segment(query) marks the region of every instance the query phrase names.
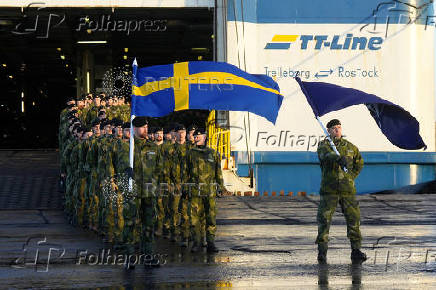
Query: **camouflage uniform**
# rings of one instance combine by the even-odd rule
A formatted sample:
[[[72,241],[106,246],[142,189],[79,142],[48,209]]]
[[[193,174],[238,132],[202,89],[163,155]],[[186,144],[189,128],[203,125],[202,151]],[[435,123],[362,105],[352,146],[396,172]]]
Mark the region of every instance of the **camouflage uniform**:
[[[124,122],[129,122],[130,120],[130,106],[128,105],[120,105],[118,106],[112,106],[110,112],[110,118],[116,118],[121,120]]]
[[[89,227],[94,230],[97,230],[98,224],[98,207],[100,195],[99,194],[98,166],[98,154],[101,137],[96,137],[92,136],[90,140],[90,145],[89,150],[86,157],[86,163],[89,168],[90,173],[88,176],[87,185],[88,183],[88,189],[87,193],[89,201],[88,212],[87,214],[88,216]]]
[[[130,114],[131,112],[130,105],[124,104],[119,106],[119,113],[118,118],[124,122],[129,122],[130,120]]]
[[[90,109],[90,106],[86,106],[86,107],[81,108],[83,109],[78,110],[78,117],[81,123],[84,124],[89,124],[87,123],[86,122],[86,118],[87,114]]]
[[[64,150],[62,155],[63,155],[61,167],[61,171],[66,172],[66,182],[65,205],[65,211],[70,221],[72,216],[73,210],[73,206],[71,198],[73,189],[74,179],[74,169],[72,165],[71,152],[73,148],[74,148],[78,141],[74,138],[70,138],[65,146]]]
[[[141,190],[140,209],[142,229],[141,238],[143,252],[147,254],[152,252],[152,246],[153,240],[155,205],[155,190],[157,187],[157,179],[160,175],[161,166],[160,165],[160,158],[158,148],[155,144],[149,141],[145,141],[141,149],[141,157],[140,157],[142,169],[141,171],[142,175],[140,180],[142,185]]]
[[[191,219],[191,235],[197,245],[201,245],[204,235],[206,235],[206,241],[209,243],[214,242],[216,230],[216,204],[215,199],[217,190],[223,190],[223,181],[220,163],[220,158],[216,151],[205,146],[200,146],[190,149],[187,155],[187,166],[189,169],[189,182],[197,185],[192,193],[190,217]],[[204,227],[206,231],[204,234]]]
[[[91,104],[83,113],[83,120],[84,124],[91,125],[92,121],[97,118],[98,112],[98,108],[95,104]]]
[[[115,106],[108,106],[107,104],[105,108],[106,112],[106,118],[110,120],[111,120],[116,117],[116,111]]]
[[[158,154],[160,157],[159,162],[161,163],[158,165],[162,167],[161,174],[157,177],[157,181],[158,191],[156,192],[155,203],[156,207],[155,224],[155,235],[160,235],[163,230],[163,225],[165,217],[166,211],[168,192],[164,190],[164,184],[170,184],[168,168],[165,168],[164,161],[164,143],[159,145],[155,144]]]
[[[182,185],[188,183],[188,179],[186,163],[186,155],[188,148],[187,143],[183,144],[175,143],[174,146],[175,150],[174,153],[172,171],[172,178],[175,187],[174,192],[171,196],[170,206],[171,226],[171,233],[175,236],[181,235],[184,240],[188,239],[190,232],[189,209],[189,198],[186,191],[186,188],[182,188]],[[180,221],[180,228],[179,225],[179,219]]]
[[[169,141],[165,141],[161,146],[161,155],[162,169],[159,183],[169,184],[168,185],[169,192],[162,192],[162,206],[164,213],[162,224],[164,233],[171,233],[171,222],[175,220],[171,217],[176,213],[170,209],[171,202],[172,202],[174,197],[173,194],[174,187],[173,186],[173,174],[172,176],[173,168],[173,161],[175,150],[175,146]],[[160,217],[157,218],[160,220]]]
[[[102,136],[100,140],[98,148],[98,156],[97,175],[98,183],[97,190],[97,194],[99,202],[98,207],[98,231],[103,234],[107,236],[111,239],[113,228],[110,220],[107,219],[111,212],[111,208],[109,204],[108,196],[107,196],[110,184],[109,178],[113,175],[111,164],[111,160],[109,160],[109,156],[110,144],[112,136]],[[105,189],[104,186],[108,186]]]
[[[113,241],[115,226],[115,215],[114,211],[115,201],[110,199],[112,194],[117,190],[113,181],[114,173],[114,167],[112,157],[112,144],[117,140],[111,135],[110,135],[103,138],[99,146],[98,159],[98,170],[99,180],[101,184],[101,193],[102,198],[99,205],[99,214],[100,226],[99,230],[105,235],[106,235],[109,241]]]
[[[79,171],[78,174],[78,191],[77,210],[77,214],[78,224],[82,226],[88,225],[88,212],[87,208],[89,204],[88,199],[87,177],[90,172],[89,167],[86,162],[86,158],[90,147],[90,140],[83,140],[78,146],[78,167]]]
[[[128,247],[125,253],[133,253],[135,241],[133,236],[135,219],[137,214],[135,203],[135,199],[130,199],[125,197],[120,189],[127,187],[121,182],[128,182],[127,176],[124,171],[129,167],[129,140],[120,139],[115,142],[113,152],[114,150],[114,155],[113,159],[115,174],[117,176],[116,180],[117,190],[117,215],[115,235],[115,239],[116,243],[124,247]]]
[[[318,235],[316,241],[320,247],[327,248],[329,229],[332,217],[339,202],[347,224],[347,235],[350,240],[352,249],[360,249],[361,245],[362,236],[359,228],[360,224],[360,211],[358,202],[356,199],[356,191],[354,183],[354,179],[358,176],[363,166],[363,160],[357,147],[350,142],[343,138],[333,140],[341,156],[346,156],[348,173],[344,172],[340,167],[338,163],[340,156],[336,155],[329,143],[327,139],[320,142],[317,152],[319,157],[322,174],[322,178],[320,192],[320,202],[317,215],[318,227]]]
[[[78,221],[77,218],[78,206],[79,184],[79,180],[80,170],[78,166],[79,158],[79,146],[81,143],[80,141],[76,141],[74,146],[72,147],[70,156],[67,158],[70,158],[70,166],[72,174],[69,197],[71,205],[71,220],[73,225],[76,225]]]
[[[132,236],[135,244],[141,241],[140,240],[142,231],[142,227],[141,222],[142,222],[141,205],[141,197],[143,189],[143,185],[142,178],[143,174],[142,169],[143,165],[142,158],[142,149],[145,145],[147,141],[145,139],[141,139],[134,137],[134,156],[133,175],[133,179],[135,182],[136,188],[135,197],[134,201],[129,208],[131,212],[130,214],[130,218],[134,218],[132,226],[133,228],[133,232]],[[125,224],[128,225],[129,221],[128,217],[125,218]]]
[[[68,109],[63,109],[60,114],[59,127],[58,139],[59,145],[59,151],[61,154],[60,158],[61,156],[62,159],[62,154],[66,140],[67,135],[68,118],[67,120]]]

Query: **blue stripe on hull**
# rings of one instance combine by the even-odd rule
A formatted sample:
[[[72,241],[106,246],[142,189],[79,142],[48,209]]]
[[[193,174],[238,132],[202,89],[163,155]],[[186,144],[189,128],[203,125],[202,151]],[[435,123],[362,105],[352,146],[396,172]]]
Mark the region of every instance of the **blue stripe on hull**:
[[[253,152],[254,161],[253,165],[256,182],[256,190],[260,192],[268,191],[270,195],[272,191],[280,192],[280,190],[297,192],[304,191],[310,194],[318,194],[321,177],[321,173],[317,156],[315,152],[274,152],[260,151],[258,152]],[[431,181],[435,179],[436,152],[361,152],[365,162],[363,170],[356,180],[356,189],[359,194],[396,189],[412,184],[415,180],[411,180],[411,164],[416,164],[417,168],[416,177],[416,183],[421,183]],[[237,172],[239,176],[248,176],[248,169],[247,154],[244,152],[234,152],[236,158]]]

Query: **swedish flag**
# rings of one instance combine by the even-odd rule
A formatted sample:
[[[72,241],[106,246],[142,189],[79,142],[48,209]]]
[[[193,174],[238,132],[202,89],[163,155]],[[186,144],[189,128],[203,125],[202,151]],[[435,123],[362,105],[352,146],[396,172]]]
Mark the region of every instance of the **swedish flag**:
[[[209,109],[237,111],[248,111],[264,117],[274,124],[283,99],[276,82],[266,75],[255,75],[247,73],[230,64],[221,62],[197,61],[199,62],[186,62],[138,68],[136,62],[133,65],[132,102],[132,115],[156,117],[164,116],[174,111],[190,109]]]

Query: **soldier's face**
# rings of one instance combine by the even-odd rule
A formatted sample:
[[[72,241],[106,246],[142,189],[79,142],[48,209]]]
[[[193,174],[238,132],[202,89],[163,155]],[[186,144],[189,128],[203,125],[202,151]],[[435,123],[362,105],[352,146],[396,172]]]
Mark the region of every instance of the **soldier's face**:
[[[120,138],[123,136],[123,130],[121,126],[118,126],[114,129],[116,129],[116,136]]]
[[[189,130],[188,139],[192,142],[195,140],[194,135],[195,130],[191,130],[190,132]]]
[[[328,129],[329,134],[333,137],[337,138],[341,138],[342,134],[342,130],[341,125],[336,125]]]
[[[83,100],[79,100],[78,102],[77,100],[77,107],[79,108],[83,108],[84,106],[84,101]]]
[[[109,135],[112,133],[112,129],[111,125],[108,125],[104,127],[105,131],[106,134]]]
[[[100,131],[100,125],[97,125],[92,128],[93,132],[93,134],[99,136],[101,132]]]
[[[204,134],[200,134],[202,135],[196,135],[195,138],[196,145],[204,145],[205,143],[205,139],[206,135]]]
[[[101,98],[97,97],[95,99],[94,97],[93,103],[94,101],[94,105],[99,106],[100,106],[100,99]]]
[[[155,134],[155,140],[159,142],[163,140],[163,131],[157,131]]]
[[[136,133],[139,138],[146,138],[148,135],[148,125],[145,125],[141,127],[136,127]]]
[[[171,138],[172,140],[176,140],[177,138],[177,132],[173,131],[171,131],[170,134],[171,134]]]
[[[178,137],[177,141],[180,142],[181,142],[186,139],[186,130],[178,130],[177,133],[177,139]]]
[[[172,138],[172,136],[170,132],[169,132],[165,134],[165,140],[171,140]]]
[[[105,106],[106,105],[106,101],[104,100],[100,100],[100,104],[101,106]]]
[[[109,99],[107,103],[110,107],[111,106],[113,105],[113,99]]]
[[[124,128],[123,131],[124,138],[130,139],[130,128]]]

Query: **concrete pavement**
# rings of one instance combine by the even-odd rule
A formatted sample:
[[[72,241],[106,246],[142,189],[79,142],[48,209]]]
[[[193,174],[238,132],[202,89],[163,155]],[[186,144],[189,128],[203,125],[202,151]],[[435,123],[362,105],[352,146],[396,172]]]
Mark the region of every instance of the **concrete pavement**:
[[[135,264],[137,256],[110,258],[119,252],[93,233],[70,225],[66,222],[62,209],[62,195],[57,192],[56,183],[58,170],[57,151],[0,151],[0,288],[64,288],[141,289],[146,288],[169,289],[189,288],[200,289],[232,288],[243,289],[319,289],[436,289],[436,194],[386,194],[358,196],[361,209],[361,230],[364,238],[363,249],[370,259],[361,265],[352,265],[344,218],[339,211],[335,214],[330,232],[331,239],[327,265],[319,266],[316,260],[317,250],[314,242],[317,232],[316,215],[319,196],[265,197],[225,197],[218,199],[217,234],[216,242],[221,251],[213,256],[203,253],[193,254],[163,239],[156,240],[155,254],[162,265],[158,268],[150,267],[150,257],[138,257],[142,264],[129,271],[123,268],[124,259],[128,258]]]
[[[331,231],[331,239],[327,266],[318,266],[316,259],[316,209],[319,198],[315,196],[303,197],[226,197],[219,199],[217,246],[222,250],[213,256],[205,253],[192,254],[165,240],[158,240],[155,252],[159,254],[165,264],[157,268],[138,266],[129,272],[116,265],[94,265],[95,259],[87,259],[85,254],[79,255],[80,251],[86,250],[90,253],[101,254],[102,249],[109,249],[110,245],[104,243],[92,233],[68,225],[63,217],[62,211],[36,210],[0,211],[0,285],[19,288],[34,287],[62,288],[127,287],[148,287],[169,289],[188,286],[192,288],[268,288],[283,289],[307,287],[314,290],[327,282],[330,288],[383,289],[415,289],[419,287],[430,289],[436,286],[436,218],[433,211],[436,206],[436,195],[359,195],[362,214],[361,228],[364,238],[364,250],[370,259],[361,265],[352,265],[349,258],[350,252],[344,219],[339,212],[334,216]],[[45,239],[53,249],[50,264],[46,264],[49,247],[42,243],[34,245]],[[37,266],[33,265],[35,250],[39,246],[40,256]],[[23,245],[28,248],[26,261],[17,258],[23,257]],[[66,253],[60,257],[64,248]]]

